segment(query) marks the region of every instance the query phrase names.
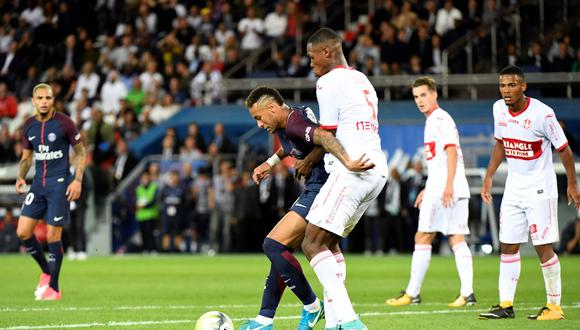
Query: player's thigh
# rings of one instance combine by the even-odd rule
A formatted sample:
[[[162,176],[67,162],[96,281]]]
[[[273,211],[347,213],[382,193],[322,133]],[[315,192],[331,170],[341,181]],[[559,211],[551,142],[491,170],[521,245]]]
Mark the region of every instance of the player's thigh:
[[[442,211],[441,196],[425,195],[421,203],[419,213],[418,231],[426,233],[434,233],[442,231],[442,229],[446,227],[445,218],[442,217]]]
[[[46,198],[47,202],[47,207],[46,216],[45,220],[48,225],[57,226],[64,226],[70,223],[70,203],[67,199],[66,194],[66,190],[67,186],[63,183],[59,183],[47,190]]]
[[[21,216],[37,220],[44,218],[46,213],[47,207],[47,201],[44,194],[41,189],[38,188],[33,185],[33,186],[30,190],[26,195],[24,199],[21,211]]]
[[[295,249],[299,247],[304,237],[306,227],[307,223],[304,218],[294,211],[289,211],[274,227],[267,236],[267,237],[287,246],[291,247]]]
[[[324,229],[342,237],[346,237],[354,227],[370,204],[371,200],[377,197],[386,182],[386,177],[376,174],[362,174],[339,171],[335,171],[330,174],[328,179],[317,196],[306,219],[314,225]]]
[[[510,201],[502,200],[500,209],[499,232],[499,238],[501,243],[510,244],[516,244],[528,242],[528,223],[525,212],[524,213],[523,203],[516,201]]]
[[[446,232],[443,234],[450,235],[468,235],[470,232],[468,225],[469,209],[469,198],[461,198],[456,201],[451,208],[446,208],[445,212],[447,216],[447,225]]]
[[[530,236],[534,246],[553,243],[559,240],[557,205],[557,198],[549,199],[527,202],[524,209],[528,222]]]

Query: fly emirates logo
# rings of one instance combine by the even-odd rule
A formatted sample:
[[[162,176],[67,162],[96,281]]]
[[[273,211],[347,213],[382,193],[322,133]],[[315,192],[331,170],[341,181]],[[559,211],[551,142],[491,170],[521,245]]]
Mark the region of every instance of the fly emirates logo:
[[[505,154],[507,158],[512,158],[524,160],[531,160],[536,159],[541,156],[542,152],[541,146],[542,142],[541,140],[535,141],[524,141],[515,139],[505,138],[504,137],[503,142],[505,150]]]
[[[49,160],[53,160],[63,158],[63,154],[62,150],[50,151],[50,147],[46,145],[39,145],[38,148],[38,152],[35,152],[35,159],[38,161]]]

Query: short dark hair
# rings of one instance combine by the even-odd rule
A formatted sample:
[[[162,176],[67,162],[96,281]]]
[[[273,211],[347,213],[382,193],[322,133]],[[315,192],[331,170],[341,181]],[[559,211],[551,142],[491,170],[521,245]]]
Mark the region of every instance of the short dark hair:
[[[312,34],[308,40],[308,43],[315,44],[319,44],[331,42],[336,42],[340,44],[342,40],[339,34],[333,30],[329,28],[323,27],[325,28],[320,28],[319,30]]]
[[[522,69],[516,66],[509,65],[502,69],[499,75],[501,76],[504,75],[515,75],[519,76],[522,80],[526,80],[525,79],[524,73]]]
[[[427,86],[428,89],[432,91],[437,91],[437,86],[436,81],[432,78],[428,76],[425,76],[418,78],[413,82],[412,87],[414,88],[422,86]]]
[[[258,86],[252,90],[248,96],[245,101],[245,106],[249,109],[255,104],[262,101],[265,98],[270,98],[274,100],[280,106],[284,104],[285,102],[283,98],[277,89],[267,86]]]

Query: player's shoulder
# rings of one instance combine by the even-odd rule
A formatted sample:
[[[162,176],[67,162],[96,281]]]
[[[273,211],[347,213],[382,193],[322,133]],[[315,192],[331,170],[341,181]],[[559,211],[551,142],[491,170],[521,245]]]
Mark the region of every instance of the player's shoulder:
[[[318,121],[314,112],[310,107],[302,105],[303,106],[291,106],[291,108],[295,114],[300,115],[298,118],[302,119],[302,118],[313,123],[314,124],[318,124]],[[292,113],[289,118],[289,120],[292,119],[293,115]]]
[[[504,100],[503,99],[499,99],[493,103],[493,109],[494,113],[501,111],[507,111],[508,107],[506,105]]]
[[[534,111],[533,112],[535,115],[545,117],[549,115],[554,115],[554,112],[552,108],[541,101],[537,99],[530,97],[529,98],[529,108]]]
[[[35,121],[36,116],[31,116],[24,121],[23,126],[22,126],[24,130],[28,129]]]

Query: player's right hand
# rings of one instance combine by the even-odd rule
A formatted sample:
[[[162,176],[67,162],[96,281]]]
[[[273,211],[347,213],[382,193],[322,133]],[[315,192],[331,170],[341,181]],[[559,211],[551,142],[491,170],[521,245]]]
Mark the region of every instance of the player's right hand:
[[[416,198],[414,205],[414,207],[420,209],[421,205],[424,195],[425,190],[424,189],[420,191]]]
[[[22,194],[26,193],[25,186],[26,188],[26,180],[23,178],[18,178],[16,182],[15,187],[17,194]]]
[[[370,161],[370,158],[366,158],[366,154],[363,154],[359,159],[352,161],[353,160],[349,161],[345,164],[345,166],[349,171],[356,172],[361,172],[366,171],[375,167],[375,164]]]
[[[254,169],[252,177],[254,182],[257,184],[259,184],[261,180],[262,180],[268,177],[272,169],[270,165],[265,162],[264,162]]]
[[[491,191],[492,183],[492,179],[486,177],[483,182],[482,187],[481,195],[482,199],[485,203],[490,204],[492,201],[492,196],[490,192]]]

